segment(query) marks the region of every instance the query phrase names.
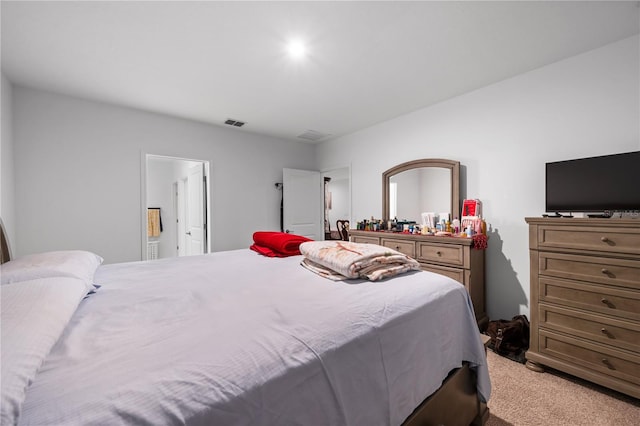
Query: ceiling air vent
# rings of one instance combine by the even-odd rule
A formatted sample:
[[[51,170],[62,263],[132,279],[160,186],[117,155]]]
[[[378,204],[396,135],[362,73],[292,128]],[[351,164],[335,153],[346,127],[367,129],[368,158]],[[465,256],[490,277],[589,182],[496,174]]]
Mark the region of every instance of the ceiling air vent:
[[[232,119],[227,119],[225,122],[225,124],[237,127],[241,127],[245,125],[245,122],[240,121]]]
[[[330,136],[330,134],[322,133],[317,131],[311,130],[306,130],[306,131],[302,133],[297,136],[298,138],[303,139],[310,141],[315,142],[319,141],[329,136]]]

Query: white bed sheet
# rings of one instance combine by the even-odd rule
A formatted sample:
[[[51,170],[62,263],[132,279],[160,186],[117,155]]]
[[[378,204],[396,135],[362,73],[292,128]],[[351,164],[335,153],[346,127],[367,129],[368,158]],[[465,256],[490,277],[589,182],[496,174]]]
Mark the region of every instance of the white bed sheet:
[[[426,272],[414,272],[381,282],[355,281],[336,282],[320,277],[299,265],[301,257],[266,258],[247,249],[192,257],[101,266],[94,279],[102,288],[81,304],[28,390],[19,424],[110,425],[124,424],[263,425],[399,425],[426,396],[437,390],[449,371],[467,360],[477,367],[480,394],[487,400],[491,392],[486,359],[467,292],[460,284],[443,276]]]

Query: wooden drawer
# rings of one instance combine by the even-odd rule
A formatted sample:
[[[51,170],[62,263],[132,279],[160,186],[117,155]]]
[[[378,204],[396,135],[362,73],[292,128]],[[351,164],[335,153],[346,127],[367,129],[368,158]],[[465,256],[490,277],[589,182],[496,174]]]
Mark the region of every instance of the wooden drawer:
[[[539,304],[539,326],[548,328],[616,347],[633,351],[640,354],[640,323],[620,320],[601,315],[597,315],[546,304]]]
[[[577,228],[573,226],[540,226],[538,229],[538,246],[541,248],[562,248],[582,250],[588,250],[615,253],[640,254],[640,229],[629,229],[602,227],[584,228],[586,227]]]
[[[352,236],[351,236],[351,241],[357,243],[378,244],[380,244],[380,239],[375,237]]]
[[[540,329],[539,352],[546,355],[564,360],[573,364],[579,365],[587,369],[636,384],[640,384],[640,356],[631,352],[614,349],[584,340],[563,335]]]
[[[381,245],[395,250],[400,252],[410,257],[415,258],[415,243],[412,241],[407,241],[388,239],[383,238],[381,241]]]
[[[428,262],[434,262],[458,266],[465,266],[464,255],[464,247],[459,245],[442,244],[418,242],[417,255],[417,260]]]
[[[539,278],[539,298],[541,302],[546,302],[589,311],[633,320],[640,321],[640,293],[629,290],[613,288],[600,285],[588,284],[583,282],[544,277]]]
[[[419,260],[422,269],[440,274],[451,278],[463,284],[471,296],[479,328],[484,330],[488,322],[488,318],[485,311],[485,294],[484,273],[485,251],[472,249],[473,240],[469,238],[463,238],[443,237],[383,231],[364,231],[350,228],[349,232],[351,241],[361,243],[370,243],[379,244],[398,251]],[[422,259],[417,258],[422,249]]]
[[[549,252],[539,252],[539,274],[544,275],[605,284],[632,288],[637,290],[640,289],[640,261],[623,259],[615,259],[603,257],[574,255]]]
[[[421,263],[420,265],[423,270],[432,272],[447,276],[459,282],[464,285],[465,279],[465,270],[461,269],[447,267],[430,264]]]

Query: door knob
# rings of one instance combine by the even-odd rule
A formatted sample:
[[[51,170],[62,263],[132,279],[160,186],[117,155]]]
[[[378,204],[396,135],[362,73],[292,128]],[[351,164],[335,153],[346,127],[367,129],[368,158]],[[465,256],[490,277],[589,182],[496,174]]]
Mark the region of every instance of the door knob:
[[[605,328],[601,328],[601,333],[610,338],[613,338],[613,335]]]
[[[615,306],[612,302],[605,298],[603,298],[602,297],[601,302],[610,308],[615,308]]]
[[[186,235],[191,235],[191,234],[190,230],[189,232],[186,232]]]

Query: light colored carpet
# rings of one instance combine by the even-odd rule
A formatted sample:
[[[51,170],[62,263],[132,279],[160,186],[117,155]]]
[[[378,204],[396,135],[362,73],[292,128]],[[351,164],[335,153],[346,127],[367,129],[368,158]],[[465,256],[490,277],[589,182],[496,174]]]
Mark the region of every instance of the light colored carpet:
[[[492,395],[488,404],[491,414],[486,426],[587,426],[640,426],[640,400],[622,394],[559,372],[536,373],[528,369],[523,365],[500,356],[488,350],[489,369],[492,383]]]

